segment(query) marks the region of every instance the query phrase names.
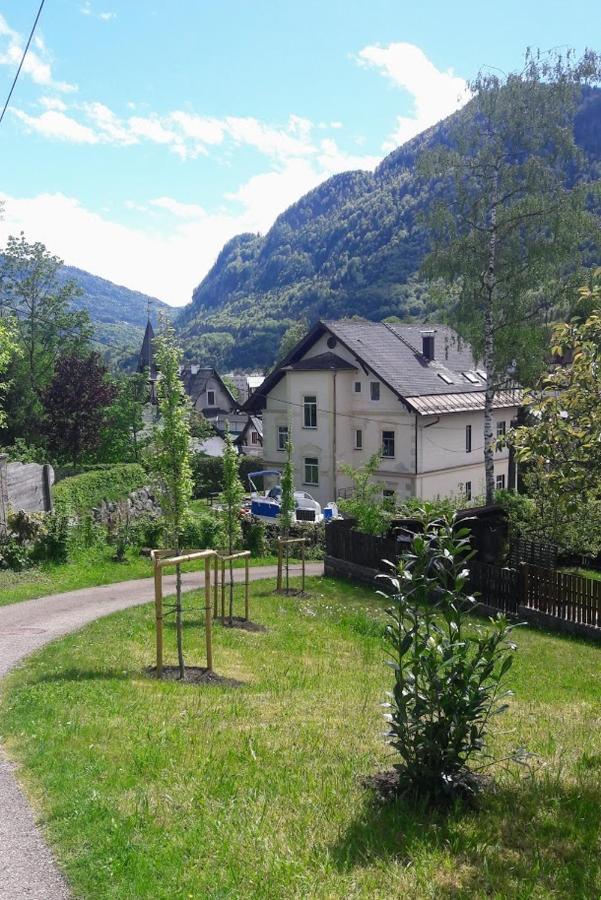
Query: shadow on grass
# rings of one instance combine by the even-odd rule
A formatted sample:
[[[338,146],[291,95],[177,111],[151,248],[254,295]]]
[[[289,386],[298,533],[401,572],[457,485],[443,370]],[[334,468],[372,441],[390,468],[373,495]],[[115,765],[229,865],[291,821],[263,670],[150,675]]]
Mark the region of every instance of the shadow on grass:
[[[438,869],[440,880],[436,885],[436,897],[498,896],[502,897],[551,896],[593,898],[601,896],[600,861],[598,849],[601,832],[601,785],[596,775],[589,783],[566,783],[550,777],[535,777],[513,782],[482,799],[480,809],[455,809],[446,813],[417,808],[401,801],[383,803],[368,792],[353,822],[331,851],[334,862],[342,872],[381,860],[407,867],[430,858],[434,877],[443,856],[448,863]]]
[[[123,670],[92,670],[78,669],[74,667],[62,670],[42,675],[36,679],[36,683],[86,682],[93,681],[129,681],[134,673]]]

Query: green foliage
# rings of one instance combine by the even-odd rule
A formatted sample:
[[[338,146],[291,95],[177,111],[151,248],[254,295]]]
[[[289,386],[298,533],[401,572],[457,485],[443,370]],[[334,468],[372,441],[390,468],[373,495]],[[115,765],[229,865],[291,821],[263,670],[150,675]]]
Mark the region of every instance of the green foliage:
[[[474,756],[482,757],[486,750],[491,717],[507,709],[505,678],[512,664],[515,646],[510,639],[513,628],[501,616],[485,627],[476,624],[466,615],[476,601],[466,591],[467,570],[465,565],[470,556],[468,529],[454,529],[450,521],[429,521],[424,534],[415,535],[408,554],[385,580],[393,600],[386,635],[390,656],[388,663],[394,674],[394,684],[386,702],[387,740],[398,755],[399,790],[432,803],[478,790],[478,782],[468,767]]]
[[[250,550],[252,558],[260,558],[265,556],[266,552],[266,528],[264,523],[260,521],[254,521],[242,520],[242,526],[243,542],[246,549]]]
[[[589,50],[577,61],[554,50],[544,55],[527,52],[522,71],[503,76],[486,68],[470,85],[472,97],[470,114],[455,115],[449,126],[449,145],[433,149],[420,160],[422,174],[441,183],[440,199],[430,208],[428,222],[435,246],[422,267],[426,277],[441,278],[449,285],[452,298],[450,317],[460,334],[471,343],[487,374],[484,414],[484,454],[487,503],[494,502],[494,445],[492,413],[495,390],[507,386],[509,376],[528,384],[543,370],[546,314],[557,302],[566,278],[585,260],[592,243],[599,245],[599,219],[591,209],[591,188],[584,160],[575,142],[573,124],[584,85],[600,83],[601,59]]]
[[[222,519],[216,512],[209,510],[204,511],[190,512],[186,518],[182,532],[182,547],[189,549],[222,549],[226,544],[227,538]]]
[[[68,515],[84,515],[100,504],[102,500],[114,501],[125,498],[133,491],[145,485],[149,478],[141,465],[132,463],[113,466],[87,472],[62,480],[53,486],[53,500],[56,511]]]
[[[175,334],[172,326],[164,321],[162,330],[155,339],[155,353],[157,366],[160,373],[157,385],[159,420],[154,429],[152,452],[149,456],[149,464],[157,481],[160,505],[169,529],[169,539],[172,546],[179,549],[181,533],[187,513],[193,486],[190,459],[189,403],[179,376],[179,368],[181,364],[181,351],[175,341]]]
[[[305,318],[291,324],[283,334],[280,342],[277,354],[277,361],[281,360],[285,358],[302,338],[306,335],[309,330],[309,324]]]
[[[24,571],[31,563],[31,556],[27,546],[18,539],[15,535],[9,533],[0,535],[0,569],[8,569],[17,572]]]
[[[139,462],[144,440],[140,437],[144,427],[143,411],[148,398],[148,384],[146,375],[142,373],[132,373],[120,377],[115,384],[116,395],[106,414],[106,422],[102,439],[102,458],[116,462]]]
[[[195,499],[201,499],[220,492],[223,481],[223,457],[210,457],[200,453],[194,453],[191,458],[191,465],[193,481],[193,495]],[[262,459],[255,457],[239,457],[239,476],[244,489],[248,491],[248,484],[247,477],[249,472],[256,471],[262,468]]]
[[[281,488],[279,524],[281,533],[284,537],[288,536],[293,520],[295,508],[294,489],[294,471],[292,457],[293,447],[291,439],[291,429],[289,425],[288,430],[288,436],[286,444],[286,459],[283,470],[281,480]]]
[[[550,543],[582,553],[597,552],[601,547],[601,412],[598,402],[601,389],[601,313],[595,312],[583,322],[557,325],[553,330],[552,354],[565,361],[542,377],[537,388],[526,400],[530,414],[529,423],[514,430],[508,437],[515,448],[518,461],[524,469],[524,481],[537,513],[529,524],[531,532]]]
[[[434,179],[422,177],[416,164],[422,150],[450,145],[449,130],[457,120],[475,116],[474,103],[465,109],[397,148],[372,172],[345,172],[327,180],[281,214],[266,235],[239,234],[224,246],[215,264],[194,293],[192,304],[181,312],[178,322],[189,359],[208,365],[216,358],[209,340],[214,336],[225,366],[271,367],[285,331],[304,318],[311,324],[318,319],[361,315],[377,321],[394,315],[404,321],[439,319],[448,306],[449,293],[417,273],[430,247],[430,236],[422,215],[447,190]],[[598,91],[585,91],[573,123],[576,140],[585,155],[581,170],[593,181],[597,176],[601,150],[600,108]],[[538,344],[532,358],[540,360]]]
[[[222,512],[225,533],[227,538],[227,549],[230,554],[238,547],[241,538],[240,513],[241,506],[244,496],[244,492],[239,475],[239,455],[228,430],[225,435],[225,445],[223,457],[223,479],[221,496]]]
[[[381,453],[375,453],[363,466],[355,468],[348,464],[342,464],[339,471],[348,477],[353,483],[352,494],[350,498],[338,500],[339,509],[346,515],[356,519],[356,526],[357,530],[367,534],[380,535],[385,531],[390,519],[390,515],[384,504],[381,486],[372,480],[379,467],[381,459]]]
[[[22,352],[17,342],[17,330],[15,322],[12,317],[4,317],[0,319],[0,380],[0,400],[2,400],[8,386],[4,378],[6,372],[12,359]],[[6,414],[1,406],[0,408],[0,426],[4,425],[6,421]]]
[[[34,438],[38,435],[42,412],[42,393],[53,378],[55,362],[59,356],[76,355],[85,350],[91,332],[87,313],[73,310],[72,303],[78,288],[71,282],[58,280],[63,261],[51,254],[42,243],[28,243],[22,232],[19,237],[10,236],[0,258],[0,301],[16,314],[17,343],[23,352],[13,362],[9,370],[10,385],[7,395],[8,429],[10,438],[19,437]]]

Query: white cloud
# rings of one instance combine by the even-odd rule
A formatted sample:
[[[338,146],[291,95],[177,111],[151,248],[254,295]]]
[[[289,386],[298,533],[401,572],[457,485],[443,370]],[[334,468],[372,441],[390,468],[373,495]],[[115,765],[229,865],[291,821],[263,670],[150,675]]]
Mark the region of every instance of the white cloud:
[[[38,116],[31,116],[19,109],[13,109],[12,113],[17,117],[30,129],[44,136],[77,144],[98,144],[98,137],[91,129],[60,111],[51,109]]]
[[[466,81],[453,73],[451,69],[444,71],[437,69],[420,48],[410,43],[392,43],[386,46],[371,45],[364,48],[359,52],[357,59],[360,65],[378,70],[383,75],[395,86],[406,90],[413,98],[415,112],[413,116],[398,116],[395,130],[385,143],[383,149],[389,150],[403,143],[452,113],[467,102],[469,95]]]
[[[94,10],[89,0],[86,0],[80,8],[80,11],[83,15],[92,17],[104,21],[109,21],[117,18],[116,12],[108,11],[97,13]]]
[[[109,107],[99,102],[83,104],[83,108],[88,118],[94,125],[104,140],[108,142],[114,142],[126,145],[138,143],[137,137],[129,130],[126,124],[122,123]]]
[[[166,197],[159,197],[150,201],[151,205],[159,208],[164,209],[179,218],[186,219],[198,219],[206,216],[205,210],[199,205],[180,202],[172,198]]]
[[[52,73],[52,69],[43,40],[39,37],[33,42],[39,51],[39,53],[30,48],[24,61],[22,71],[25,75],[29,76],[34,83],[66,93],[77,90],[76,85],[54,80]],[[12,66],[16,70],[22,58],[24,46],[21,36],[9,26],[5,18],[0,13],[0,38],[5,39],[0,42],[0,65]]]
[[[64,112],[67,110],[67,106],[61,99],[56,97],[42,96],[39,100],[39,104],[46,109],[50,110],[54,110]]]

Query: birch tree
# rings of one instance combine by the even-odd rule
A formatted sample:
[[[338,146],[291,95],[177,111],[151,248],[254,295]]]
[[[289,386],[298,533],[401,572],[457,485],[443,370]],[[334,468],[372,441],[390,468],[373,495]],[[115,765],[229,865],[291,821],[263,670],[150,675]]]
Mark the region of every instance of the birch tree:
[[[600,64],[598,55],[589,50],[579,60],[553,52],[544,55],[527,52],[523,69],[505,76],[483,70],[469,86],[473,99],[446,129],[445,145],[426,152],[421,161],[422,173],[437,180],[438,201],[428,215],[433,248],[424,265],[425,275],[445,281],[453,298],[449,312],[450,320],[472,345],[487,374],[484,408],[484,453],[487,503],[494,501],[494,439],[492,414],[495,392],[510,385],[514,375],[528,383],[541,371],[546,341],[540,325],[559,297],[563,280],[580,265],[582,254],[598,236],[598,222],[586,206],[592,185],[584,183],[582,155],[574,139],[574,118],[587,86],[599,82]]]
[[[157,391],[159,418],[153,433],[153,446],[149,461],[158,482],[157,488],[170,542],[177,555],[181,548],[181,536],[188,513],[193,487],[190,459],[190,416],[189,403],[179,373],[183,353],[177,344],[173,327],[163,320],[161,331],[155,339],[155,356],[159,373]],[[179,674],[183,680],[185,674],[183,651],[183,615],[181,593],[181,569],[176,566],[176,632]]]

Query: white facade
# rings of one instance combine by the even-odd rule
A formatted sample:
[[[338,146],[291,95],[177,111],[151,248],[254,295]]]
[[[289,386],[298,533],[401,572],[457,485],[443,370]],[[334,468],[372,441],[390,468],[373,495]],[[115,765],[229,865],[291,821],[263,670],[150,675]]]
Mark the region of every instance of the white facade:
[[[282,379],[269,391],[263,413],[263,455],[266,467],[282,467],[286,457],[284,441],[286,427],[291,428],[296,488],[308,491],[322,504],[341,496],[351,487],[351,480],[340,472],[340,463],[348,463],[355,468],[361,466],[375,453],[385,448],[390,455],[383,457],[376,477],[385,492],[393,491],[399,500],[414,496],[425,499],[456,495],[476,497],[484,493],[483,436],[483,411],[422,415],[410,412],[399,397],[339,343],[335,354],[352,365],[354,369],[310,370],[289,368]],[[504,450],[495,453],[495,474],[499,486],[508,484],[508,452]],[[494,410],[494,430],[508,428],[517,411],[517,406]],[[327,335],[323,335],[305,352],[304,360],[327,352]],[[471,428],[471,451],[469,447],[468,428]]]

